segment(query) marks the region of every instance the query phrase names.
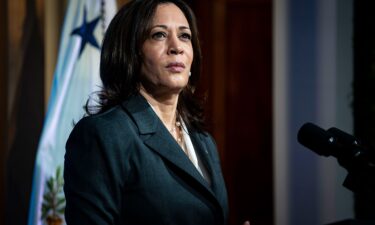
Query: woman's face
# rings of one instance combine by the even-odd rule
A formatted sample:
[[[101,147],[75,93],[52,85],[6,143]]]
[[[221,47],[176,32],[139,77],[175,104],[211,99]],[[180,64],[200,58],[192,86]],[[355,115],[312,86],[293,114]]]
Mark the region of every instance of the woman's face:
[[[155,14],[151,24],[151,28],[147,38],[142,47],[143,61],[141,68],[142,86],[149,92],[153,92],[150,94],[163,94],[168,93],[175,94],[180,92],[188,83],[190,69],[193,59],[193,50],[191,40],[191,32],[188,21],[181,10],[174,4],[169,3],[157,5]]]

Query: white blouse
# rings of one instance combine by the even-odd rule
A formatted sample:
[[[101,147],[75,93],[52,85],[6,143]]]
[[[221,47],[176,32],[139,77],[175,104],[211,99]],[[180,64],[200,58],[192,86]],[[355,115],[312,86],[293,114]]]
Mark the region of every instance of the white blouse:
[[[181,117],[180,119],[182,126],[182,132],[187,153],[186,151],[186,153],[189,157],[191,161],[201,175],[205,178],[209,185],[211,185],[211,181],[209,175],[205,166],[202,162],[199,156],[197,155],[191,140],[190,135],[189,135],[185,124]]]

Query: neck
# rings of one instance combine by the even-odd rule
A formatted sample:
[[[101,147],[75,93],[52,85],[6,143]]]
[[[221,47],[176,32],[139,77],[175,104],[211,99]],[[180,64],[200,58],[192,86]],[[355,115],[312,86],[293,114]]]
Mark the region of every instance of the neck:
[[[160,120],[161,120],[168,130],[170,130],[175,126],[176,122],[176,117],[178,98],[179,94],[163,95],[154,95],[148,92],[142,87],[140,89],[140,93],[148,102],[151,105],[158,116]]]

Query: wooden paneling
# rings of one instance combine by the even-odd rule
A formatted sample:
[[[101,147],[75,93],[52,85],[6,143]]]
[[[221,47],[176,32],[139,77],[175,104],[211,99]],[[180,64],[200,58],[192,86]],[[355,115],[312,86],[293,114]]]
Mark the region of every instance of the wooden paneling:
[[[5,194],[5,165],[7,149],[6,134],[6,127],[7,119],[6,121],[7,109],[7,87],[6,83],[7,81],[6,77],[7,73],[7,58],[6,54],[7,52],[6,48],[7,44],[7,24],[6,11],[7,7],[6,0],[0,0],[0,224],[3,224],[5,220],[4,216],[5,200],[4,202]]]
[[[250,219],[252,224],[269,225],[273,224],[272,144],[272,20],[272,0],[211,0],[209,1],[193,1],[193,7],[198,19],[198,24],[201,35],[203,55],[203,89],[208,90],[208,118],[212,120],[212,125],[211,129],[219,148],[230,201],[230,224],[235,225],[242,224],[245,220]]]
[[[42,30],[43,24],[40,11],[43,5],[41,0],[8,0],[9,5],[7,10],[9,46],[8,45],[9,69],[7,76],[7,87],[12,88],[8,91],[7,100],[9,103],[8,118],[9,122],[6,131],[8,135],[8,140],[9,152],[6,158],[6,205],[5,209],[6,219],[6,224],[27,224],[27,220],[32,179],[36,151],[44,117],[44,48]]]
[[[267,225],[272,224],[273,206],[272,163],[272,70],[271,21],[271,4],[240,4],[236,1],[236,4],[228,4],[228,15],[227,26],[228,41],[227,100],[227,141],[225,155],[226,159],[225,170],[231,202],[230,206],[236,219],[231,221],[233,225],[249,218],[253,223]]]
[[[215,75],[211,78],[212,94],[212,99],[213,109],[211,113],[214,124],[213,134],[216,138],[223,165],[226,159],[224,151],[227,139],[226,138],[227,133],[226,124],[227,121],[226,116],[227,103],[226,99],[227,91],[226,87],[227,75],[227,44],[227,36],[226,29],[223,29],[225,23],[226,25],[226,15],[225,0],[214,1],[213,12],[213,24],[212,41],[213,45],[212,52],[212,57],[213,61],[212,65],[212,74]]]
[[[215,138],[222,160],[225,160],[223,156],[225,144],[225,111],[225,95],[226,91],[225,86],[226,78],[226,35],[224,27],[226,18],[225,13],[225,0],[219,0],[215,1],[192,1],[191,4],[196,15],[200,37],[203,58],[202,63],[202,74],[200,82],[200,90],[202,94],[207,96],[207,103],[205,106],[208,128]]]

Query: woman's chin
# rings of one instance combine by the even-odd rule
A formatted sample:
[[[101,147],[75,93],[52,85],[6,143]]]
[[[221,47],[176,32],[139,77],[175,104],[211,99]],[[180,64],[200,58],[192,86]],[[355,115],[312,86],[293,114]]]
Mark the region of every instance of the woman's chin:
[[[166,82],[163,86],[167,89],[169,89],[174,92],[179,92],[187,86],[188,82],[187,80],[183,79],[179,79],[177,80],[175,79],[169,82]]]
[[[174,94],[180,94],[180,92],[187,86],[171,86],[165,89],[165,93]]]

